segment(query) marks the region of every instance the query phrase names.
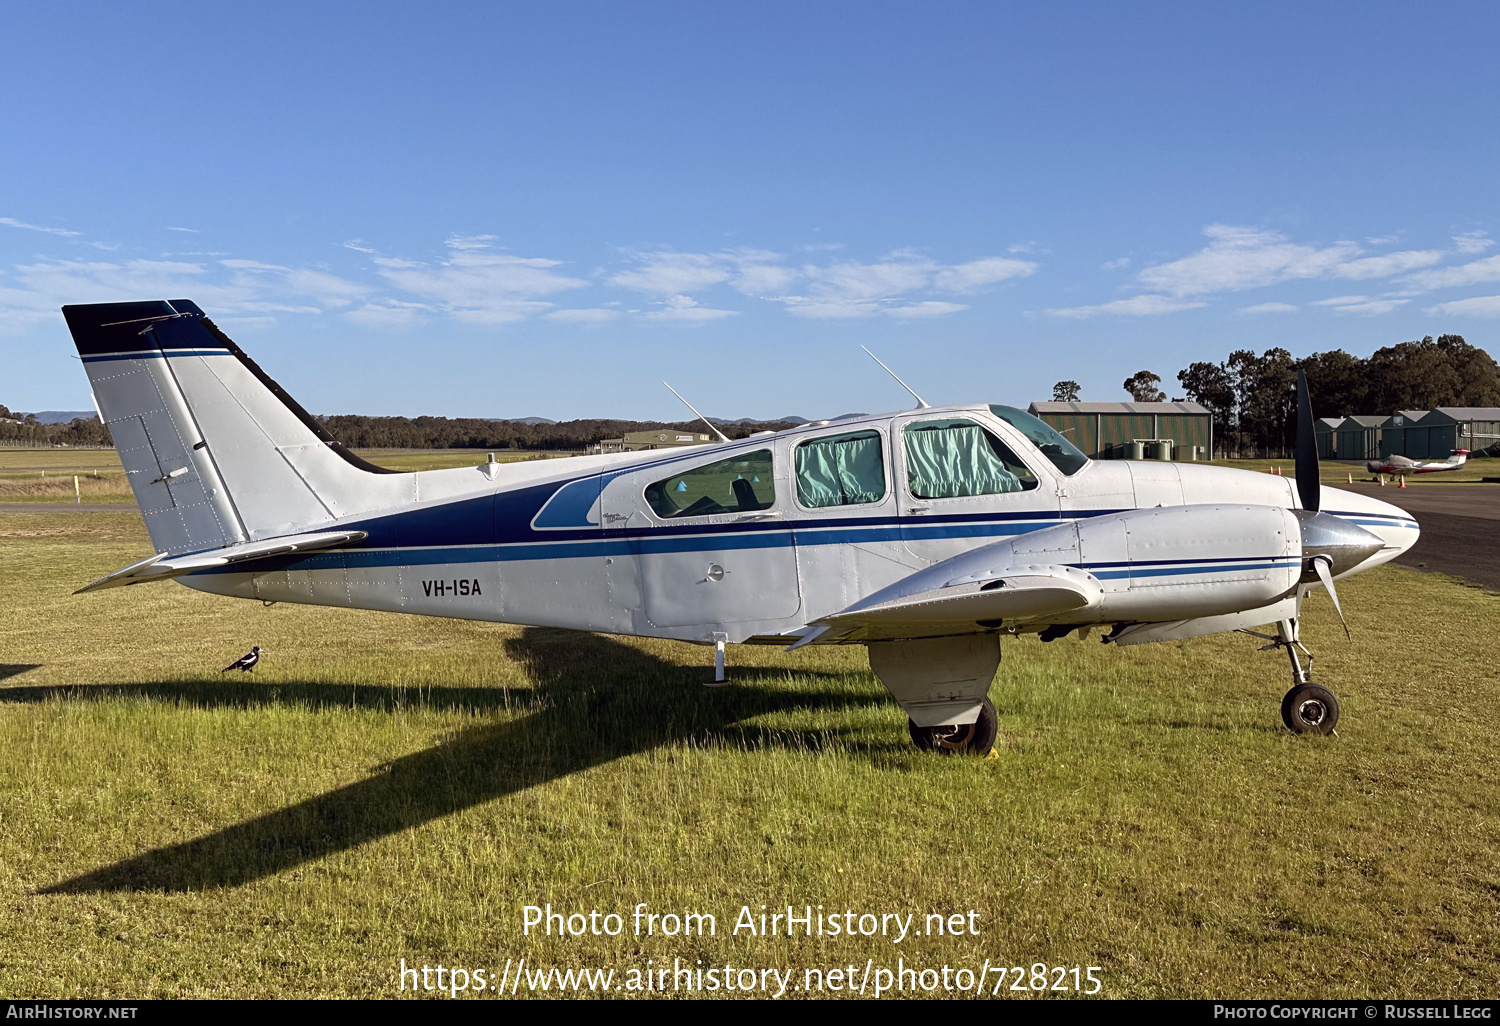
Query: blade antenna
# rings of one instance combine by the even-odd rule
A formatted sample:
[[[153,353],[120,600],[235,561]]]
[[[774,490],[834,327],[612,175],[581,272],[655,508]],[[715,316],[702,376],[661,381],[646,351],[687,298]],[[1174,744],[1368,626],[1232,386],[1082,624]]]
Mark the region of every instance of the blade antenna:
[[[930,405],[866,347],[862,345],[859,347],[863,350],[917,400],[918,408],[930,408]]]
[[[1300,369],[1297,374],[1297,426],[1295,442],[1295,476],[1298,492],[1303,508],[1313,512],[1320,510],[1320,485],[1316,434],[1314,429],[1312,408],[1305,373]]]
[[[727,443],[730,441],[726,436],[679,393],[666,382],[662,380],[662,384],[666,387],[681,401],[688,407],[690,411],[706,424],[710,429],[722,442]]]

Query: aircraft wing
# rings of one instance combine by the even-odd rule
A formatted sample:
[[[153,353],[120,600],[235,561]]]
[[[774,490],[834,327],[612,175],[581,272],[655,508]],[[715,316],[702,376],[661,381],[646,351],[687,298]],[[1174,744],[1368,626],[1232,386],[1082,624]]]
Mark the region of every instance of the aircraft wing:
[[[74,594],[177,577],[199,570],[277,555],[334,548],[360,541],[368,536],[365,531],[332,531],[293,535],[242,543],[222,548],[173,556],[167,553],[160,553],[117,570],[79,589]]]
[[[1033,564],[968,574],[922,590],[886,589],[844,610],[816,620],[809,626],[822,629],[802,635],[797,646],[834,635],[842,641],[941,636],[974,633],[1003,621],[1034,620],[1100,604],[1104,591],[1098,580],[1086,571],[1058,564]]]

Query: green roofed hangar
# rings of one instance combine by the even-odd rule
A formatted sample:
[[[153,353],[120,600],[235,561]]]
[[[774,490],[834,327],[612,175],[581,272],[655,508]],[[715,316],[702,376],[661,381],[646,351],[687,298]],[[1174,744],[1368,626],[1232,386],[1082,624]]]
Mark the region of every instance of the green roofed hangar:
[[[1208,460],[1213,456],[1213,416],[1207,408],[1195,402],[1070,402],[1046,401],[1031,403],[1027,410],[1056,429],[1092,459],[1116,459]]]

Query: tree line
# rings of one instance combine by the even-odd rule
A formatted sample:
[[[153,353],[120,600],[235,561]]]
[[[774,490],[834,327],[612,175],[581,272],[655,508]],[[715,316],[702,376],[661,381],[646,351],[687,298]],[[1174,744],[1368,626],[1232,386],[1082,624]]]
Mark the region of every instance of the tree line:
[[[1315,416],[1390,415],[1402,410],[1427,410],[1436,407],[1500,407],[1500,367],[1484,350],[1471,346],[1461,335],[1447,334],[1381,348],[1365,359],[1340,350],[1317,352],[1298,360],[1285,348],[1272,348],[1258,355],[1252,350],[1235,350],[1222,362],[1195,361],[1176,375],[1185,398],[1207,407],[1215,417],[1215,437],[1225,453],[1290,451],[1295,437],[1295,384],[1297,370],[1305,371]],[[1122,386],[1136,402],[1166,401],[1159,376],[1144,369],[1127,379]],[[1054,398],[1063,401],[1078,401],[1078,383],[1066,380],[1055,385]]]
[[[490,450],[528,450],[555,451],[580,450],[607,438],[618,438],[629,432],[656,430],[703,433],[707,430],[701,422],[668,422],[609,419],[584,419],[547,424],[424,416],[414,418],[335,415],[315,418],[335,439],[352,448],[466,448]],[[112,446],[108,429],[93,417],[55,424],[41,424],[33,415],[19,416],[0,404],[0,442],[43,445]],[[743,438],[756,431],[786,429],[797,425],[793,422],[722,424],[719,429],[732,439]]]
[[[1500,367],[1486,352],[1467,343],[1461,335],[1446,334],[1387,346],[1362,359],[1337,349],[1298,359],[1279,346],[1257,355],[1253,350],[1236,350],[1220,363],[1196,361],[1176,375],[1185,398],[1202,404],[1215,415],[1215,436],[1225,452],[1288,451],[1294,436],[1296,370],[1305,370],[1315,413],[1322,418],[1369,414],[1387,415],[1403,409],[1428,409],[1439,406],[1500,407]],[[335,415],[316,418],[333,437],[353,448],[449,448],[547,450],[580,450],[603,440],[642,430],[704,431],[702,423],[585,419],[546,424],[466,418]],[[0,442],[81,446],[111,446],[108,430],[93,417],[62,424],[40,424],[34,416],[19,416],[0,404]],[[1159,375],[1143,369],[1123,383],[1134,401],[1166,401]],[[727,436],[738,439],[758,430],[780,430],[797,425],[791,422],[719,425]],[[1062,381],[1054,387],[1054,400],[1078,402],[1080,389],[1075,381]]]
[[[608,438],[619,438],[629,432],[660,430],[701,433],[708,431],[702,422],[643,422],[613,419],[582,419],[548,424],[423,416],[418,418],[335,415],[316,418],[334,438],[352,448],[451,448],[553,450],[579,450]],[[742,438],[755,431],[776,430],[797,426],[791,421],[745,424],[720,424],[719,429],[731,439]]]

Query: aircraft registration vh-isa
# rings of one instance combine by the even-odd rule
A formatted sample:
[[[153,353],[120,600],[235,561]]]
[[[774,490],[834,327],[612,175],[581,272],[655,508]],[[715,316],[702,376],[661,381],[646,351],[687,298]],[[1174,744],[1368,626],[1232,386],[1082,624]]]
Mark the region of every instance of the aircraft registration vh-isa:
[[[725,643],[866,645],[872,669],[908,715],[911,738],[922,749],[986,753],[996,736],[996,712],[986,695],[1001,660],[1001,636],[1036,632],[1045,641],[1099,628],[1106,643],[1130,645],[1275,625],[1263,638],[1289,656],[1293,682],[1282,703],[1282,719],[1293,732],[1329,734],[1340,716],[1335,695],[1310,679],[1311,657],[1299,641],[1299,611],[1310,588],[1322,584],[1338,604],[1333,581],[1387,562],[1418,540],[1418,524],[1404,510],[1359,494],[1320,488],[1310,401],[1299,377],[1296,479],[1195,464],[1091,460],[1049,425],[1018,409],[985,403],[855,416],[713,445],[406,473],[371,466],[335,440],[189,301],[69,305],[63,311],[157,553],[87,585],[82,591],[174,578],[191,588],[237,598],[359,608],[682,640],[716,646],[720,681]]]

